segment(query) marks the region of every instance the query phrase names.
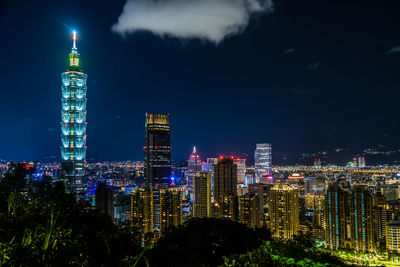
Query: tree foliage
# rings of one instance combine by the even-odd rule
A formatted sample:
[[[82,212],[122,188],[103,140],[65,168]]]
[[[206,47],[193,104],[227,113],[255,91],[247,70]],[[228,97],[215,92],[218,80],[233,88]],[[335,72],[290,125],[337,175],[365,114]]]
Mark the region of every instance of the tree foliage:
[[[256,266],[316,266],[320,267],[325,266],[344,266],[345,264],[336,257],[315,247],[309,239],[305,237],[300,237],[294,240],[289,240],[285,241],[281,240],[276,240],[266,241],[257,248],[240,255],[232,255],[228,257],[224,257],[224,262],[223,266],[229,267]]]
[[[139,237],[129,228],[118,228],[108,216],[78,204],[74,196],[65,192],[63,184],[58,183],[52,184],[48,178],[44,177],[42,181],[26,184],[26,168],[20,164],[11,169],[0,182],[0,264],[7,266],[57,266],[74,265],[97,266],[111,266],[130,258],[140,253]]]
[[[223,263],[223,256],[227,256],[233,253],[243,253],[250,249],[256,248],[265,240],[270,239],[270,232],[266,229],[253,230],[242,224],[228,220],[210,219],[192,219],[183,225],[172,229],[163,236],[157,243],[155,247],[147,251],[146,256],[151,266],[216,266]]]

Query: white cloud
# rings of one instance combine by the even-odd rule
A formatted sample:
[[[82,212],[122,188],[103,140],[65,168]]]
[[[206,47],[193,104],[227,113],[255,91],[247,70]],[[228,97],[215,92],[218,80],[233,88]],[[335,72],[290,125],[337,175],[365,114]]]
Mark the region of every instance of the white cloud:
[[[393,47],[387,51],[387,54],[400,53],[400,46],[397,46]]]
[[[183,39],[202,39],[217,43],[221,42],[225,37],[237,34],[244,30],[253,15],[271,12],[273,8],[272,0],[127,0],[117,23],[112,26],[112,31],[123,35],[139,31],[147,31],[160,36],[170,36]]]

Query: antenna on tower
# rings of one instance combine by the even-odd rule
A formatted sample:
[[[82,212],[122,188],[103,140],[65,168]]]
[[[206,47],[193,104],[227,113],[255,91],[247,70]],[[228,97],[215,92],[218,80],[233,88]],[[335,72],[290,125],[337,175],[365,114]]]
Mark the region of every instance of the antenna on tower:
[[[77,49],[76,46],[76,31],[73,31],[73,49]]]
[[[196,153],[196,146],[194,146],[193,149],[193,153]]]

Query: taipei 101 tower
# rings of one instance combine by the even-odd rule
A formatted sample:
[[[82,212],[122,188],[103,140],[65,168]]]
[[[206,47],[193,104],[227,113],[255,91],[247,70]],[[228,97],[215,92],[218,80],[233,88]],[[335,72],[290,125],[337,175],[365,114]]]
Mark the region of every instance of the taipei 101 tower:
[[[79,193],[83,191],[83,184],[85,176],[86,142],[86,114],[87,116],[86,105],[87,100],[86,98],[87,86],[86,88],[87,75],[82,72],[80,61],[80,57],[76,45],[77,36],[75,30],[73,33],[73,47],[69,55],[67,71],[61,74],[62,80],[61,88],[62,92],[61,104],[62,108],[61,113],[61,156],[62,178],[66,184],[68,192]]]

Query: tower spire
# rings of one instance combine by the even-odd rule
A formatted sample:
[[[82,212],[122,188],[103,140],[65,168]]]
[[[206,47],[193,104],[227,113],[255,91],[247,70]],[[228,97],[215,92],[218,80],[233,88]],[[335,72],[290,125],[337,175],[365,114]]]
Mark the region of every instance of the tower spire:
[[[193,153],[196,153],[196,146],[194,146],[193,149]]]
[[[73,31],[73,49],[77,49],[76,46],[76,31]]]
[[[77,36],[77,34],[75,30],[72,33],[73,40],[73,44],[71,52],[69,55],[69,70],[73,70],[78,71],[82,70],[80,68],[79,55],[76,44]]]

